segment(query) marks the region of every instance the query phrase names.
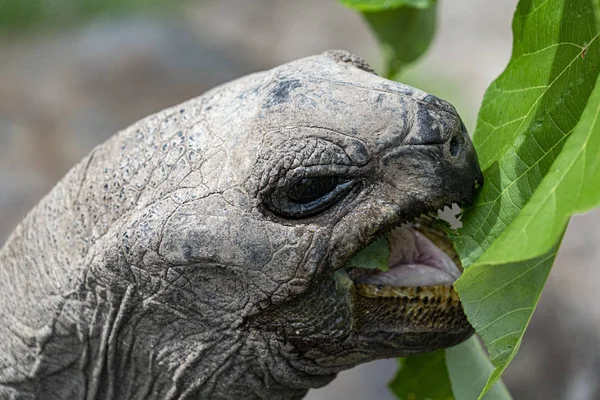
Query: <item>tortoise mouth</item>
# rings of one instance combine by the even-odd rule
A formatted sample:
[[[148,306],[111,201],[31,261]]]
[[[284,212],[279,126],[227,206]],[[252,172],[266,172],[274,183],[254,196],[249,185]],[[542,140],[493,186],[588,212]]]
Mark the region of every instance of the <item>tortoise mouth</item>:
[[[346,266],[346,271],[354,286],[354,301],[357,320],[356,328],[362,338],[380,347],[380,351],[387,356],[401,356],[453,346],[467,339],[473,333],[473,329],[467,320],[461,302],[452,284],[462,275],[463,268],[452,243],[436,218],[421,217],[413,222],[394,228],[384,237],[388,244],[388,252],[384,258],[383,268],[368,269],[356,264],[356,255]],[[372,245],[382,238],[380,237],[359,253],[373,251]]]
[[[458,256],[445,231],[441,229],[435,220],[427,217],[421,217],[413,222],[402,225],[393,229],[382,238],[377,239],[348,263],[347,267],[349,276],[355,284],[358,294],[368,297],[375,297],[379,295],[383,297],[407,297],[422,296],[428,292],[436,297],[444,292],[449,296],[453,294],[452,285],[460,276],[463,270]],[[360,263],[364,258],[363,254],[370,254],[372,258],[379,256],[379,261],[375,269],[374,265],[365,266]]]

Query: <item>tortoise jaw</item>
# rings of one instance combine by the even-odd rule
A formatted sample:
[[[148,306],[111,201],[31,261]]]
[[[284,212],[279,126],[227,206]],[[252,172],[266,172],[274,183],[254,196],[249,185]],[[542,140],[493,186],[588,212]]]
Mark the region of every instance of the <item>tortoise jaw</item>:
[[[467,321],[458,295],[452,285],[462,272],[462,267],[451,242],[443,230],[437,228],[427,220],[419,219],[415,223],[403,225],[400,232],[393,230],[389,260],[390,268],[387,272],[354,268],[347,272],[354,285],[354,294],[355,314],[357,318],[357,329],[361,336],[380,347],[382,352],[389,353],[390,357],[429,351],[454,345],[463,341],[472,335],[473,329]],[[404,242],[396,238],[411,241],[409,250],[396,248]]]

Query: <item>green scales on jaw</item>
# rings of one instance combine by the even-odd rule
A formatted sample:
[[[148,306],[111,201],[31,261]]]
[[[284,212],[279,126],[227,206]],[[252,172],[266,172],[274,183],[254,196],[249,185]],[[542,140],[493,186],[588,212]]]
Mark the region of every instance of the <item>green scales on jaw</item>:
[[[414,222],[405,224],[392,230],[374,241],[367,247],[354,256],[347,264],[350,276],[359,289],[366,286],[376,286],[380,292],[385,288],[386,295],[393,295],[392,290],[399,296],[409,296],[412,291],[397,290],[403,288],[428,288],[444,286],[449,288],[451,293],[452,284],[458,279],[462,271],[462,267],[451,243],[439,223],[426,217],[422,217]]]

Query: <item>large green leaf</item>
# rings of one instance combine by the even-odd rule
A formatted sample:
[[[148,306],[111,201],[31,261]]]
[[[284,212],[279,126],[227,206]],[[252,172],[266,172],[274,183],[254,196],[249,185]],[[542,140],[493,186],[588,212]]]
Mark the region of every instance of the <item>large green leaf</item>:
[[[478,262],[485,263],[512,262],[525,258],[542,254],[558,239],[572,214],[584,212],[600,205],[600,80],[599,80],[577,125],[548,173],[535,191],[532,197],[512,223],[485,252]],[[510,253],[504,250],[511,249]]]
[[[455,286],[460,295],[465,312],[474,328],[484,340],[492,362],[495,368],[488,381],[486,385],[478,386],[482,389],[489,390],[515,356],[520,346],[526,328],[537,305],[544,285],[556,254],[557,245],[543,256],[523,262],[504,264],[477,264],[466,270]]]
[[[384,60],[385,70],[383,74],[389,78],[395,77],[403,67],[419,58],[428,48],[435,34],[436,8],[436,0],[339,0],[344,4],[361,11],[364,17],[373,31],[380,45]]]
[[[439,350],[435,352],[398,359],[400,367],[396,376],[389,386],[393,393],[401,400],[453,400],[452,390],[446,366],[444,350]]]
[[[476,330],[485,341],[493,363],[496,367],[488,383],[486,390],[496,381],[516,354],[553,262],[570,214],[587,210],[600,204],[600,106],[600,84],[597,84],[580,120],[553,166],[522,211],[500,237],[477,262],[470,267],[456,283],[465,311]],[[531,260],[510,262],[527,254],[535,256],[553,243],[557,243],[543,254]],[[500,249],[512,249],[508,253]]]
[[[463,229],[454,239],[463,262],[467,267],[478,259],[514,220],[551,168],[578,121],[594,86],[600,69],[600,45],[592,0],[548,0],[535,7],[532,0],[520,0],[513,22],[514,41],[512,57],[505,71],[487,90],[478,118],[474,141],[484,171],[485,183],[473,208],[466,210],[463,220]],[[509,260],[533,258],[528,251],[516,257],[516,252]],[[549,240],[545,252],[554,244],[555,240]]]
[[[477,398],[485,385],[493,368],[483,348],[477,339],[474,337],[469,340],[459,345],[453,347],[446,350],[445,358],[454,396],[458,400],[471,400]],[[489,391],[485,395],[484,400],[510,400],[511,397],[507,389],[501,381],[497,381]]]
[[[600,182],[597,174],[600,146],[597,119],[600,106],[600,88],[594,89],[600,68],[600,48],[594,4],[591,0],[550,0],[537,4],[530,0],[520,0],[513,22],[514,41],[512,58],[505,71],[489,88],[480,111],[474,140],[484,172],[485,184],[473,208],[466,210],[461,233],[453,238],[467,270],[456,284],[469,320],[484,340],[495,368],[482,394],[492,386],[518,351],[524,332],[538,301],[569,217],[573,213],[587,210],[600,204]]]
[[[468,400],[477,398],[486,384],[493,368],[488,357],[477,338],[473,338],[461,344],[448,349],[399,359],[400,368],[395,378],[390,384],[390,388],[400,400]],[[502,382],[498,380],[486,394],[483,400],[511,400],[511,396]]]

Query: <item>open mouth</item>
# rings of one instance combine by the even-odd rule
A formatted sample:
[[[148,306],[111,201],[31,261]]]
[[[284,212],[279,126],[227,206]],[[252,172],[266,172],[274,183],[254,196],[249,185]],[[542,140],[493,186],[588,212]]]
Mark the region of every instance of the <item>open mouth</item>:
[[[381,346],[387,354],[405,355],[453,346],[472,336],[473,330],[466,317],[459,297],[452,284],[461,276],[463,270],[458,256],[446,232],[445,223],[434,216],[422,216],[411,223],[406,223],[392,229],[386,234],[371,242],[366,248],[359,252],[346,264],[345,271],[353,282],[354,308],[357,319],[356,329],[364,340],[374,346]]]
[[[348,263],[348,274],[355,284],[358,294],[367,297],[421,297],[428,294],[437,297],[457,297],[451,285],[461,276],[462,266],[452,244],[444,230],[438,226],[435,220],[429,217],[421,217],[413,222],[405,224],[392,230],[383,237],[372,243]],[[378,251],[384,253],[375,269],[373,265],[366,266],[360,264],[365,254],[371,254]]]

